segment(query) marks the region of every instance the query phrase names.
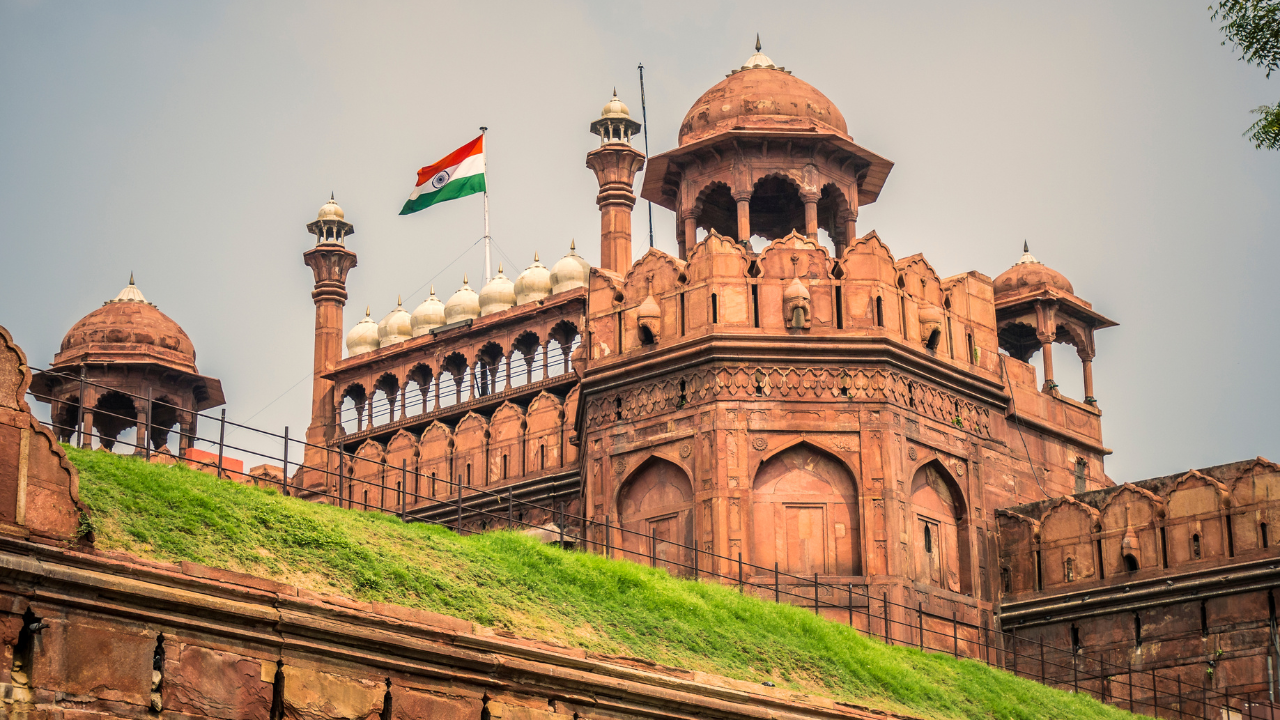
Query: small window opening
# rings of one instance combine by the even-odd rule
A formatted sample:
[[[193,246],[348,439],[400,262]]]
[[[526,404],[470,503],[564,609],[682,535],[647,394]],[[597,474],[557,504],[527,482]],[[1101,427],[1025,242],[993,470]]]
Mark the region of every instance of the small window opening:
[[[931,554],[933,552],[931,527],[927,524],[924,527],[923,542],[924,540],[924,549],[927,554]]]
[[[875,319],[877,327],[884,327],[883,306],[883,301],[882,297],[878,296],[875,299]]]
[[[686,331],[685,328],[685,293],[679,293],[679,332],[681,336],[684,336]]]
[[[1227,549],[1228,557],[1230,558],[1234,557],[1234,535],[1232,517],[1228,514],[1225,518],[1226,522],[1227,544]]]
[[[834,298],[836,325],[837,329],[844,329],[843,312],[843,308],[842,287],[838,285],[835,287]]]
[[[540,470],[545,470],[546,466],[546,445],[539,445],[539,462]]]
[[[1081,641],[1078,626],[1073,623],[1070,628],[1071,642],[1072,650],[1073,654],[1078,654],[1081,649]]]
[[[1036,591],[1043,590],[1041,558],[1041,550],[1035,550],[1035,573]]]
[[[1163,527],[1159,527],[1159,532],[1162,560],[1162,569],[1169,569],[1166,536],[1166,529]]]
[[[1141,646],[1143,643],[1141,620],[1139,614],[1135,612],[1133,616],[1134,633],[1136,646]]]
[[[655,339],[652,332],[648,327],[640,326],[639,329],[639,341],[642,346],[646,346],[655,344]]]
[[[687,402],[686,381],[682,379],[679,383],[679,389],[678,406],[683,407]]]
[[[614,402],[615,416],[615,421],[621,421],[623,413],[622,412],[622,401],[620,396],[615,396]]]
[[[755,397],[764,397],[764,388],[765,378],[763,373],[758,372],[753,375],[753,389]]]
[[[955,358],[955,348],[953,336],[953,325],[951,317],[949,315],[946,320],[948,348],[949,357],[954,360]],[[948,307],[949,305],[949,299],[948,301]]]
[[[1123,560],[1124,558],[1125,567],[1127,572],[1132,573],[1136,572],[1139,568],[1139,564],[1137,558],[1132,554],[1125,554]]]
[[[1201,543],[1199,534],[1192,534],[1192,559],[1201,559]]]
[[[716,294],[712,292],[711,299],[711,322],[714,324],[718,323],[718,298]]]
[[[930,334],[926,342],[927,349],[931,351],[936,351],[940,341],[941,335],[941,331],[938,329],[934,329]]]
[[[1207,604],[1205,600],[1201,600],[1200,605],[1200,628],[1202,637],[1208,637],[1208,631]]]
[[[1012,577],[1010,567],[1001,567],[1000,574],[1002,593],[1009,594],[1012,592]]]
[[[1261,547],[1266,550],[1269,546],[1268,527],[1266,522],[1262,522],[1259,526]]]
[[[1066,582],[1073,582],[1075,578],[1074,571],[1074,558],[1067,558],[1065,561],[1064,573]]]
[[[978,360],[977,352],[972,333],[966,333],[966,337],[969,359],[970,364],[977,364]]]
[[[1103,547],[1102,540],[1099,538],[1096,542],[1096,546],[1097,560],[1096,565],[1098,569],[1099,580],[1105,579],[1105,575],[1103,557]]]
[[[510,476],[508,474],[509,466],[509,460],[507,454],[503,454],[501,457],[501,475],[502,479],[506,479]]]
[[[468,461],[465,468],[465,483],[469,488],[472,484],[472,464]]]

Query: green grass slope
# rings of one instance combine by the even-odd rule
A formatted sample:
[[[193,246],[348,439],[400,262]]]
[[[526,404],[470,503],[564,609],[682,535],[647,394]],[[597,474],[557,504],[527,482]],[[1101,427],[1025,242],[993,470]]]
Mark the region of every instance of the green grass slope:
[[[319,591],[431,610],[536,639],[552,640],[593,652],[636,657],[671,666],[752,681],[764,681],[853,702],[927,717],[1037,719],[1134,717],[1084,696],[1053,690],[972,661],[889,646],[799,608],[741,596],[731,588],[670,578],[664,571],[584,553],[560,551],[516,533],[499,532],[463,537],[438,526],[408,524],[381,514],[346,510],[284,497],[273,491],[247,487],[180,467],[153,466],[131,458],[67,448],[80,473],[80,496],[92,512],[98,547],[169,562],[185,560],[248,573]]]

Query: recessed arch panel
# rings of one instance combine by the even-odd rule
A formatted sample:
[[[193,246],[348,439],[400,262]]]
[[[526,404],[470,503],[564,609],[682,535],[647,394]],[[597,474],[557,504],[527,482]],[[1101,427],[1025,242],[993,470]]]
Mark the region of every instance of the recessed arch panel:
[[[808,443],[799,443],[777,453],[764,462],[754,478],[751,511],[752,563],[766,568],[777,562],[780,571],[800,577],[819,575],[861,575],[861,539],[856,486],[848,469],[832,455]]]

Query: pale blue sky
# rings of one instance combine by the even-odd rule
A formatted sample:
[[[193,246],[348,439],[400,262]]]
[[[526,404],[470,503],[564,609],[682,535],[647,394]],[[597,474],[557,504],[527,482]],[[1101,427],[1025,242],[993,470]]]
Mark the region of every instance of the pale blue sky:
[[[1112,477],[1121,482],[1260,455],[1280,460],[1276,269],[1280,266],[1280,153],[1254,150],[1241,136],[1256,106],[1277,101],[1280,82],[1234,59],[1200,0],[1050,4],[1013,2],[329,3],[1,2],[0,7],[0,318],[38,366],[49,363],[65,330],[124,286],[132,269],[146,297],[183,325],[197,346],[200,371],[223,379],[230,417],[299,434],[308,418],[312,333],[311,276],[300,255],[312,242],[304,228],[332,190],[358,230],[349,243],[360,259],[349,280],[348,328],[370,304],[376,318],[390,311],[399,292],[412,309],[432,277],[441,295],[482,272],[478,247],[445,266],[482,234],[480,198],[462,199],[407,218],[397,214],[418,169],[488,128],[493,238],[519,270],[540,250],[544,260],[559,258],[573,237],[586,257],[599,259],[595,183],[583,157],[597,142],[586,129],[614,87],[638,115],[637,61],[646,64],[651,149],[656,153],[673,147],[678,124],[694,99],[748,57],[757,31],[769,56],[821,90],[841,108],[857,141],[897,163],[878,202],[862,211],[859,230],[876,229],[899,258],[922,251],[943,277],[974,269],[993,277],[1017,260],[1025,238],[1039,259],[1067,275],[1080,295],[1122,325],[1099,334],[1095,374]],[[656,209],[657,245],[674,252],[672,215]],[[636,212],[637,255],[643,250],[644,212]]]

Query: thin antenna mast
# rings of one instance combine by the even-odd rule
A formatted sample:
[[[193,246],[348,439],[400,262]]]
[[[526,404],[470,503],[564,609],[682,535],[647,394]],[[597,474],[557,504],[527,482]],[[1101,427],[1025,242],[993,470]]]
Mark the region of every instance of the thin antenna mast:
[[[645,149],[646,163],[648,159],[649,151],[647,133],[647,116],[643,76],[643,63],[638,64],[642,107],[642,117]],[[652,216],[652,203],[647,200],[648,210],[649,247],[654,248],[654,243]]]

